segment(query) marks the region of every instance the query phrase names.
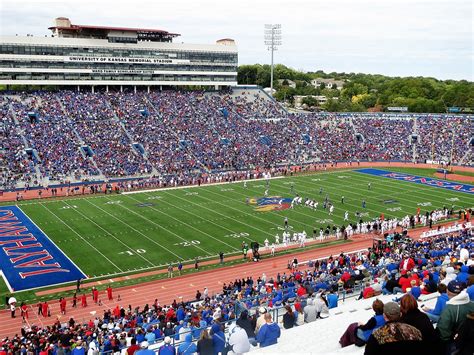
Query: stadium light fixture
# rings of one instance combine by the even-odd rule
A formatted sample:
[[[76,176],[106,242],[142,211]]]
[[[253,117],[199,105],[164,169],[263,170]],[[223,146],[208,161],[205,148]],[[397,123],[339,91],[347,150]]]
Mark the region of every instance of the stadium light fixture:
[[[282,45],[281,24],[265,24],[264,29],[264,43],[268,49],[271,53],[271,76],[270,95],[273,96],[273,83],[274,61],[274,53],[278,48],[278,46]]]

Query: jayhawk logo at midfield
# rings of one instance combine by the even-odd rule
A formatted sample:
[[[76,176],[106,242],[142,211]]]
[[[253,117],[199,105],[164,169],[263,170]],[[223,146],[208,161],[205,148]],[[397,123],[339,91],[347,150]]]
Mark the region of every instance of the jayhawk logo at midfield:
[[[291,204],[292,198],[286,198],[279,196],[269,196],[271,197],[251,198],[248,203],[255,206],[255,211],[263,212],[284,210],[289,208]]]

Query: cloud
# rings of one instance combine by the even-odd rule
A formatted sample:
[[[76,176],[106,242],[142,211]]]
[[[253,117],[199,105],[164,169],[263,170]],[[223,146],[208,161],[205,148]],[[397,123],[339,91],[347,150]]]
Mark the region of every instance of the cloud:
[[[236,39],[239,49],[240,63],[256,63],[269,62],[269,55],[263,43],[263,24],[268,23],[282,23],[283,44],[276,54],[276,61],[290,66],[307,70],[328,69],[339,71],[359,71],[402,75],[428,75],[442,78],[473,79],[472,56],[473,51],[472,2],[467,0],[325,0],[258,0],[222,1],[208,0],[192,1],[179,0],[167,1],[83,0],[79,2],[56,0],[2,0],[0,33],[10,35],[32,33],[36,35],[45,35],[54,18],[60,16],[69,17],[73,23],[158,28],[182,34],[178,41],[190,43],[212,43],[219,38],[228,37]]]

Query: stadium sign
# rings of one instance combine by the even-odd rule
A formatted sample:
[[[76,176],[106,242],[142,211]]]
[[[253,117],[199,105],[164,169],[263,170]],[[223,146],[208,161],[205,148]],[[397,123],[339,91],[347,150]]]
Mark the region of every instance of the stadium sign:
[[[408,107],[404,106],[406,107],[387,107],[387,110],[390,111],[402,112],[406,112],[408,111]]]
[[[186,64],[190,62],[190,60],[161,59],[159,58],[145,58],[123,57],[105,57],[83,56],[70,56],[65,58],[65,61],[72,62],[85,62],[108,63],[115,63],[138,64],[172,64],[177,65],[182,64]]]
[[[112,69],[93,69],[90,71],[94,74],[155,74],[155,71],[151,70],[132,70]]]

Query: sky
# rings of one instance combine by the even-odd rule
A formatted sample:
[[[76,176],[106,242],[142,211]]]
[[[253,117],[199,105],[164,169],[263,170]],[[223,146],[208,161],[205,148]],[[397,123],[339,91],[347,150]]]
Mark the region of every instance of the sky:
[[[471,0],[246,0],[235,1],[227,0],[94,0],[0,0],[0,35],[27,35],[42,36],[51,34],[47,28],[53,25],[54,17],[69,17],[73,24],[155,28],[181,34],[175,42],[208,44],[222,38],[234,38],[239,48],[239,64],[270,63],[270,53],[264,45],[264,24],[282,24],[282,43],[275,55],[275,62],[303,71],[348,72],[357,72],[395,76],[429,76],[441,79],[463,79],[474,81],[474,42],[473,5]]]

